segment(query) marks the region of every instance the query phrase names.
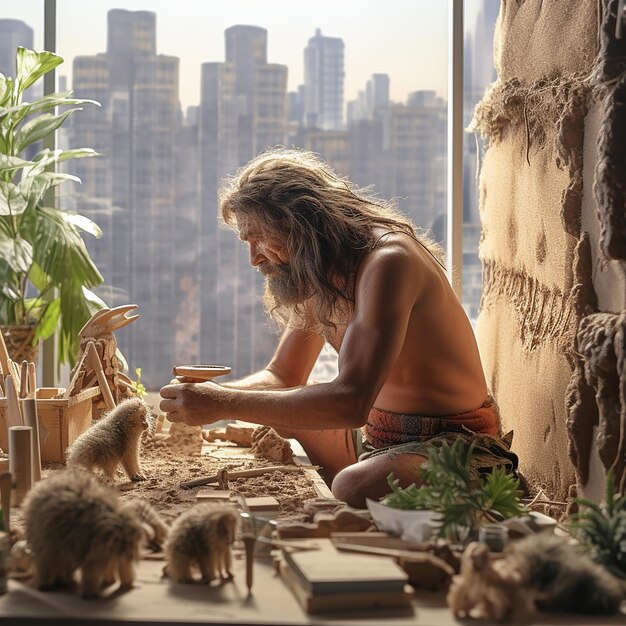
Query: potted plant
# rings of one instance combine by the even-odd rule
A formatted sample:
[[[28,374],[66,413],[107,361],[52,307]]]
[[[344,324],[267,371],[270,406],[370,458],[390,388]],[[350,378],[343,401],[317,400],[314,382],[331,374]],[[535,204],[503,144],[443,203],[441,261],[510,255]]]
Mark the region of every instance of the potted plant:
[[[381,500],[381,504],[394,509],[414,511],[432,511],[437,525],[436,535],[456,541],[476,538],[480,527],[485,523],[498,522],[509,518],[522,516],[526,511],[520,502],[519,480],[499,467],[484,475],[472,469],[473,443],[469,447],[460,436],[451,446],[444,442],[439,449],[434,447],[428,452],[428,460],[420,467],[420,474],[423,484],[418,488],[414,483],[403,489],[391,473],[388,477],[390,493]]]
[[[18,345],[34,345],[58,331],[58,363],[74,361],[78,346],[78,332],[82,326],[103,303],[89,289],[101,283],[103,278],[92,260],[83,241],[81,230],[100,238],[101,230],[86,217],[51,206],[46,197],[48,190],[69,181],[81,182],[76,176],[54,171],[56,165],[69,159],[96,156],[93,149],[52,150],[43,148],[30,158],[25,158],[25,150],[56,131],[83,104],[100,105],[94,101],[71,98],[71,92],[55,93],[30,102],[23,101],[25,91],[64,60],[48,51],[39,52],[19,47],[16,53],[16,78],[0,76],[0,325],[10,351],[15,342],[10,333],[16,329],[27,337],[17,338]],[[15,360],[30,356],[12,355]]]

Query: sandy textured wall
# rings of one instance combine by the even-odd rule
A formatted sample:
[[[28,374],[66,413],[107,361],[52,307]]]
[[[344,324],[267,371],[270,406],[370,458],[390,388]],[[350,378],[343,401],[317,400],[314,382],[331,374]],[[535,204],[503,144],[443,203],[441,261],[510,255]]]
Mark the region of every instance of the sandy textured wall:
[[[520,456],[521,468],[531,483],[559,499],[568,497],[571,485],[586,483],[590,454],[597,449],[606,468],[609,455],[620,452],[620,391],[612,377],[610,399],[605,401],[607,386],[594,381],[593,358],[582,353],[582,345],[590,353],[595,351],[599,326],[615,328],[611,346],[618,340],[619,315],[597,318],[599,303],[594,287],[603,271],[601,258],[609,247],[600,233],[620,231],[619,217],[607,217],[607,190],[615,187],[616,174],[605,167],[585,168],[585,158],[601,159],[609,152],[603,115],[598,126],[601,130],[595,153],[585,148],[585,122],[590,110],[595,111],[608,92],[598,67],[606,54],[601,25],[611,1],[503,0],[494,45],[498,78],[477,108],[472,127],[485,135],[489,143],[481,168],[480,205],[483,234],[479,253],[484,265],[484,291],[477,332],[488,380],[501,407],[504,428],[515,430],[513,446]],[[605,290],[623,289],[624,267],[611,267],[611,278],[603,277]],[[611,435],[609,445],[593,444],[595,433]],[[583,202],[593,181],[596,187],[592,202]],[[606,418],[604,429],[600,418],[603,401]],[[619,357],[609,368],[619,371]],[[626,250],[623,242],[611,246]],[[621,398],[626,402],[626,384]]]

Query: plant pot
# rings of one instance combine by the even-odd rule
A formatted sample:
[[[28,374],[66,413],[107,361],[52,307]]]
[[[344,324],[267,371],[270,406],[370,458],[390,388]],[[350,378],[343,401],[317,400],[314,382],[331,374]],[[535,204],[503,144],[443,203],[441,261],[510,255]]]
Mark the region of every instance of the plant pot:
[[[19,364],[24,360],[37,363],[38,347],[38,343],[33,344],[35,333],[35,325],[2,325],[0,328],[1,333],[7,347],[8,352],[11,359]]]

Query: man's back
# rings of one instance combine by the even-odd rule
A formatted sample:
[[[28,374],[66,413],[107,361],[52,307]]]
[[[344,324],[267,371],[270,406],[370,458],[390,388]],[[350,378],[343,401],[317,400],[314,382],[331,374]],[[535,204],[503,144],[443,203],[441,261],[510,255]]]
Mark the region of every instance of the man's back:
[[[355,315],[359,309],[359,297],[387,299],[390,303],[395,294],[375,293],[362,283],[363,275],[373,273],[383,257],[398,256],[402,267],[402,280],[409,283],[412,296],[404,305],[410,307],[401,349],[374,403],[374,407],[400,413],[439,415],[455,414],[478,408],[487,398],[487,388],[472,327],[441,266],[427,248],[404,233],[389,233],[381,229],[376,246],[363,258],[357,273],[355,292],[356,296]],[[340,325],[337,333],[329,335],[329,342],[340,352],[345,326]]]

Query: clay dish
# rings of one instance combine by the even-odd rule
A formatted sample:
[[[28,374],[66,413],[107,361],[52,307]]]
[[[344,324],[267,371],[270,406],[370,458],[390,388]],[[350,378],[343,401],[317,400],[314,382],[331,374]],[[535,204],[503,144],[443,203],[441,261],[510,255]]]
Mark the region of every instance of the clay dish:
[[[215,377],[228,374],[231,372],[231,368],[226,366],[212,365],[185,365],[183,366],[175,366],[172,371],[175,376],[181,376],[204,380],[210,380]]]

